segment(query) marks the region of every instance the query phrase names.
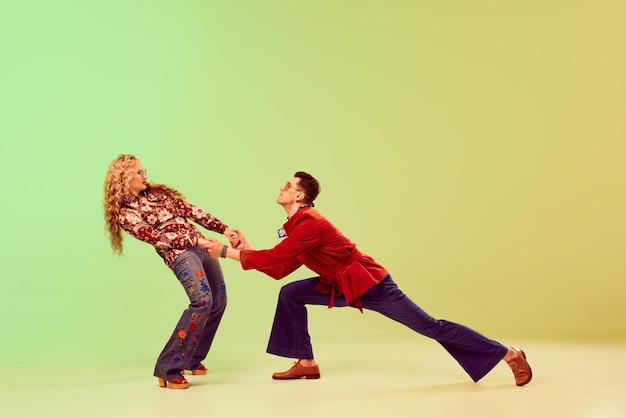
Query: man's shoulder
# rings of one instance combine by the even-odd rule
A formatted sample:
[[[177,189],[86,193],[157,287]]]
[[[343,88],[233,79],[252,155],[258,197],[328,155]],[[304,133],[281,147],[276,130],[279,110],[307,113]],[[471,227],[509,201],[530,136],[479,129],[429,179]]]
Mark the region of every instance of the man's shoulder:
[[[315,224],[318,228],[324,224],[330,223],[325,217],[316,210],[312,208],[308,207],[300,210],[290,218],[287,224],[294,228],[298,226],[304,226],[313,227]]]
[[[311,207],[307,207],[297,212],[297,214],[293,216],[299,220],[310,219],[312,219],[322,221],[327,221],[327,220],[320,212],[315,209]]]

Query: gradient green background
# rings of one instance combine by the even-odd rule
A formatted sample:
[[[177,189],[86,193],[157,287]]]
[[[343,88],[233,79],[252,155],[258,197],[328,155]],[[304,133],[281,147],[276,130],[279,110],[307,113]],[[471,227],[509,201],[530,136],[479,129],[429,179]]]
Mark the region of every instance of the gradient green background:
[[[626,341],[624,188],[626,84],[624,1],[226,1],[67,1],[3,2],[0,7],[1,79],[0,169],[3,181],[0,317],[2,362],[26,356],[143,358],[151,366],[187,301],[176,280],[151,247],[127,237],[124,257],[113,256],[103,227],[102,186],[108,163],[120,153],[135,153],[149,171],[151,181],[169,184],[232,227],[240,228],[258,249],[273,246],[286,213],[274,203],[280,186],[297,170],[310,171],[323,184],[317,207],[366,252],[387,267],[403,290],[432,315],[464,323],[504,342],[532,339],[603,341]],[[257,272],[243,272],[236,262],[223,261],[231,301],[213,350],[219,359],[233,362],[263,353],[280,285],[312,275],[303,268],[279,283]],[[311,329],[314,341],[339,334],[374,338],[407,330],[373,313],[315,307],[311,309]]]

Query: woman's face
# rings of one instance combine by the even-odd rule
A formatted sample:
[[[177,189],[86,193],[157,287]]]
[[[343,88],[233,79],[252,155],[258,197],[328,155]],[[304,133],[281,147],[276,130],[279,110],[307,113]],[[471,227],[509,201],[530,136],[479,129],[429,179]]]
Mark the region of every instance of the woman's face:
[[[130,193],[134,196],[138,196],[141,191],[145,190],[147,186],[146,187],[147,174],[142,165],[137,159],[134,164],[134,168],[133,175],[129,183]]]

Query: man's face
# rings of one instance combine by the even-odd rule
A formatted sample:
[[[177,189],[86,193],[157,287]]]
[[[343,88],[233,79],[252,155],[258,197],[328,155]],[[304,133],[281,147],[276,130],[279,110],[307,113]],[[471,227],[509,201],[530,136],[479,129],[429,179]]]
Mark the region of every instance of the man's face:
[[[277,199],[277,203],[284,205],[288,205],[300,200],[304,197],[304,193],[299,189],[299,179],[295,177],[285,183],[280,189],[280,193]]]

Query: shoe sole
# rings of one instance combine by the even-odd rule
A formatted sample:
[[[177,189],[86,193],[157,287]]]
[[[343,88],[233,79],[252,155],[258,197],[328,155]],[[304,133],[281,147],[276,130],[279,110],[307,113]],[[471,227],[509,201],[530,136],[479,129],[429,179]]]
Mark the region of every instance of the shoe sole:
[[[190,371],[192,375],[204,375],[208,374],[208,370],[206,369],[198,369],[194,370],[189,370]],[[181,370],[181,375],[185,375],[187,371],[187,370]]]
[[[526,359],[527,358],[524,351],[520,349],[517,349],[521,354],[524,360],[524,361],[528,367],[529,372],[529,376],[528,380],[522,383],[518,384],[516,383],[517,386],[522,386],[528,384],[532,379],[532,370]]]
[[[319,379],[321,375],[319,374],[310,374],[306,375],[289,377],[282,377],[273,376],[271,377],[275,380],[289,380],[308,379]]]
[[[176,384],[178,383],[172,383],[162,378],[158,378],[158,383],[159,387],[163,388],[167,388],[168,387],[171,389],[186,389],[190,386],[188,382],[184,383]]]

